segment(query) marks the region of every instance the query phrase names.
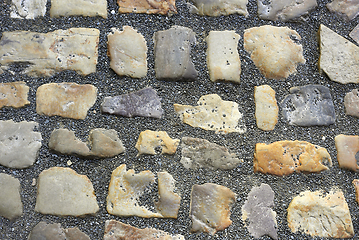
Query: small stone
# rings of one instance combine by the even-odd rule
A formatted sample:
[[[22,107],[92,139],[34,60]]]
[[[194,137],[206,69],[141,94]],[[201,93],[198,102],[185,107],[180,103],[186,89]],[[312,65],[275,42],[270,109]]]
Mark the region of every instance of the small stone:
[[[90,154],[91,155],[102,158],[107,158],[115,156],[124,152],[125,152],[125,149],[120,139],[119,139],[117,131],[113,129],[105,130],[107,129],[98,128],[90,131],[89,136],[89,144],[91,149]]]
[[[277,103],[275,96],[275,92],[270,86],[266,85],[261,85],[263,86],[255,86],[254,95],[255,103],[256,105],[255,114],[257,125],[257,127],[265,131],[269,131],[274,129],[278,121],[278,111],[279,111]]]
[[[33,229],[30,234],[28,238],[28,240],[90,240],[90,238],[84,233],[80,231],[77,227],[75,228],[71,228],[65,229],[61,228],[61,224],[59,223],[48,224],[45,222],[39,222]]]
[[[60,116],[67,118],[80,119],[85,119],[87,115],[87,111],[93,106],[96,101],[97,95],[97,88],[92,85],[88,84],[64,83],[51,83],[42,85],[37,89],[36,96],[36,110],[38,114],[42,115],[55,116],[55,115]]]
[[[72,161],[70,160],[68,160],[67,163],[68,166],[71,166],[72,165]]]
[[[10,8],[10,17],[12,18],[27,19],[34,19],[38,17],[42,17],[45,16],[46,10],[46,6],[47,0],[12,0]]]
[[[229,153],[227,148],[208,141],[204,139],[187,137],[183,137],[181,146],[182,150],[182,155],[181,162],[185,168],[189,169],[208,168],[212,170],[222,169],[227,170],[236,168],[239,165],[240,161],[234,153]]]
[[[32,180],[32,184],[30,185],[35,186],[36,186],[36,179],[34,177]]]
[[[359,205],[359,181],[358,179],[354,179],[352,182],[353,185],[355,189],[356,195],[356,200],[358,203]]]
[[[100,16],[107,19],[107,0],[90,0],[92,1],[84,0],[75,0],[77,1],[69,0],[51,0],[50,18],[51,17],[74,16],[87,16],[91,17]]]
[[[358,118],[359,118],[359,93],[358,89],[353,89],[352,91],[346,94],[344,99],[345,113],[348,115],[354,116]]]
[[[150,87],[131,93],[117,96],[113,97],[105,97],[101,105],[101,111],[105,113],[113,114],[128,117],[136,117],[134,116],[146,117],[161,118],[163,113],[161,105],[161,98],[159,98],[155,90]]]
[[[78,174],[73,170],[69,168],[57,167],[52,167],[52,168],[42,171],[39,176],[37,197],[35,211],[44,214],[49,214],[61,216],[83,216],[89,214],[95,214],[99,209],[94,192],[93,185],[87,176]]]
[[[294,87],[290,88],[290,94],[285,97],[281,104],[283,117],[290,125],[305,126],[318,126],[322,125],[327,126],[335,123],[335,111],[334,106],[330,92],[329,88],[319,85],[305,85],[307,86]]]
[[[357,161],[356,154],[358,153],[359,149],[359,136],[352,136],[340,134],[335,137],[335,144],[337,151],[337,157],[338,163],[340,168],[348,169],[354,171],[355,171],[359,170],[359,166],[357,165]]]
[[[359,44],[359,24],[350,32],[349,36],[358,44]]]
[[[249,15],[247,9],[248,0],[226,0],[228,1],[214,0],[207,1],[201,0],[191,0],[188,4],[190,13],[197,14],[203,16],[203,15],[212,16],[217,16],[234,14],[238,14],[243,15],[246,17]]]
[[[7,218],[10,220],[14,220],[15,218],[20,217],[23,213],[23,205],[21,201],[20,190],[20,183],[18,179],[4,173],[0,173],[0,184],[1,188],[0,195],[0,216]]]
[[[161,154],[174,154],[176,151],[180,141],[179,139],[171,139],[167,133],[168,132],[162,131],[155,131],[147,130],[140,133],[138,140],[135,147],[139,152],[138,155],[145,154],[155,155],[156,154],[156,148],[160,147],[162,150],[161,149]]]
[[[301,193],[293,199],[289,205],[287,219],[289,228],[295,233],[301,231],[314,237],[345,238],[350,238],[354,236],[354,231],[348,206],[342,191],[338,189],[330,191],[325,197],[324,191],[317,191],[313,192],[307,191]]]
[[[347,20],[351,20],[355,18],[359,13],[359,1],[357,0],[333,0],[333,1],[329,3],[326,5],[328,9],[332,12],[334,12],[342,16]]]
[[[217,94],[211,94],[202,96],[197,103],[198,106],[183,105],[179,104],[174,104],[174,108],[177,113],[180,117],[183,122],[193,127],[199,127],[206,130],[209,130],[224,134],[235,132],[240,133],[246,132],[246,127],[242,121],[242,115],[238,109],[238,105],[236,102],[226,101],[222,100]]]
[[[0,83],[0,109],[5,106],[17,108],[19,108],[29,104],[28,97],[29,87],[23,82],[13,82],[9,83]]]
[[[122,0],[117,0],[117,2],[119,6],[119,12],[122,13],[139,13],[154,14],[171,15],[177,13],[177,10],[175,4],[175,0],[130,0],[126,1]]]

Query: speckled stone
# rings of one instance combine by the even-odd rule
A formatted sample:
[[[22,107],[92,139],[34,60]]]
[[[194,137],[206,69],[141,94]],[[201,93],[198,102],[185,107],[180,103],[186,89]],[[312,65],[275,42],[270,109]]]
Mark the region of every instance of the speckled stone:
[[[12,82],[10,83],[0,83],[0,109],[3,107],[10,107],[19,108],[29,104],[28,97],[29,88],[26,84],[25,82]]]
[[[156,148],[160,147],[161,149],[161,154],[175,154],[176,151],[180,141],[179,139],[174,139],[170,138],[166,131],[156,131],[146,130],[142,132],[141,132],[135,147],[138,151],[138,155],[145,154],[155,155],[156,154]]]
[[[18,179],[13,177],[10,175],[4,173],[0,173],[0,184],[1,188],[0,195],[0,216],[13,220],[16,218],[20,217],[23,213],[23,205],[21,200],[20,191],[20,183]]]

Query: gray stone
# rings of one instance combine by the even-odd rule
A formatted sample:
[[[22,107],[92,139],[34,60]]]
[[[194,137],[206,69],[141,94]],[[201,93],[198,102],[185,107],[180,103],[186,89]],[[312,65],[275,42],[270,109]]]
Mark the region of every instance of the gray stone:
[[[349,36],[354,40],[355,40],[356,43],[359,44],[359,24],[350,32]]]
[[[47,0],[12,0],[10,8],[10,16],[11,18],[30,19],[35,19],[36,17],[40,17],[45,15],[46,11],[46,6]]]
[[[0,173],[0,184],[1,188],[0,195],[0,216],[7,218],[11,220],[21,216],[23,212],[23,205],[21,201],[20,190],[20,184],[19,180],[11,176],[4,173]]]
[[[48,224],[45,222],[39,222],[33,229],[30,234],[28,238],[28,240],[90,240],[90,239],[86,234],[82,232],[77,228],[73,228],[65,229],[61,228],[61,224],[59,223]]]
[[[96,16],[100,16],[107,19],[107,0],[90,0],[92,1],[86,0],[51,0],[50,18],[51,17],[71,16],[75,15],[88,16],[92,17]]]
[[[217,16],[233,14],[238,14],[243,15],[246,17],[249,15],[247,9],[248,0],[224,0],[226,1],[220,0],[191,0],[188,4],[190,12],[195,14],[202,15],[213,16]]]
[[[359,118],[359,93],[358,89],[353,89],[353,90],[345,95],[344,99],[345,113],[348,115],[354,116],[358,118]]]
[[[355,18],[359,13],[359,0],[333,0],[333,1],[329,3],[326,5],[328,9],[332,12],[334,12],[342,16],[347,20],[351,20]]]

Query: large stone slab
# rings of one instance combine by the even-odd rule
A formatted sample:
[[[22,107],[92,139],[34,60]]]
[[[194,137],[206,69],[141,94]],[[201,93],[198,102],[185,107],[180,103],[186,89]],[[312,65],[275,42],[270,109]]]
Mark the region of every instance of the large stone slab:
[[[359,118],[359,90],[357,89],[353,89],[352,91],[347,93],[344,98],[345,113],[348,115],[354,116],[358,118]]]
[[[19,65],[23,69],[20,73],[35,77],[46,76],[51,76],[58,72],[65,70],[73,70],[80,74],[85,75],[96,72],[96,67],[98,55],[99,34],[99,30],[92,28],[71,28],[67,30],[58,30],[46,33],[42,33],[25,31],[3,32],[0,42],[0,67],[4,70],[8,69],[11,70],[11,66],[15,64]]]
[[[299,231],[303,232],[314,237],[346,238],[350,238],[354,236],[354,232],[349,209],[342,191],[338,189],[330,191],[327,195],[322,191],[314,191],[316,192],[306,191],[301,193],[293,199],[289,205],[287,219],[289,228],[295,233]]]
[[[261,143],[256,144],[253,162],[254,172],[260,172],[266,174],[271,174],[279,176],[287,175],[296,172],[308,172],[312,173],[330,169],[326,166],[332,166],[331,157],[325,148],[315,145],[305,141],[280,141],[269,144]]]
[[[0,195],[0,216],[7,218],[11,220],[21,216],[23,213],[23,205],[21,200],[20,191],[20,183],[18,179],[4,173],[0,173],[0,184],[1,188]]]
[[[180,141],[179,139],[174,139],[170,138],[166,131],[156,131],[146,130],[142,132],[141,132],[135,147],[138,151],[138,155],[144,154],[148,154],[153,155],[157,154],[156,151],[157,148],[161,148],[161,154],[174,154],[176,151]]]
[[[36,110],[38,114],[42,115],[55,116],[59,116],[67,118],[80,119],[85,119],[87,115],[87,111],[93,106],[96,101],[97,95],[97,89],[95,86],[88,84],[84,84],[68,83],[64,82],[62,83],[51,83],[42,85],[37,89],[36,96]]]
[[[122,13],[132,13],[130,12],[137,13],[156,14],[171,15],[178,12],[177,11],[175,4],[175,0],[156,0],[158,1],[150,0],[117,0],[117,2],[119,6],[119,12]]]
[[[216,94],[210,94],[202,96],[197,103],[198,106],[183,105],[179,104],[174,104],[174,108],[177,113],[180,117],[183,122],[193,127],[199,127],[206,130],[209,130],[224,134],[235,132],[240,133],[246,132],[246,127],[242,119],[243,115],[239,112],[238,108],[238,104],[235,102],[222,100],[221,97]]]
[[[90,238],[84,233],[80,231],[77,227],[65,229],[61,228],[61,224],[57,223],[49,224],[45,222],[39,222],[33,229],[30,234],[28,238],[28,240],[90,240]]]
[[[257,127],[263,130],[268,131],[273,130],[278,121],[278,112],[279,110],[275,96],[275,92],[270,86],[266,85],[260,86],[255,86],[254,90],[255,110],[255,115],[256,119]]]
[[[42,171],[39,176],[38,181],[37,195],[35,211],[44,214],[48,214],[62,216],[83,216],[89,214],[95,214],[99,209],[94,192],[93,185],[87,176],[78,174],[73,170],[69,168],[57,167],[52,167],[52,168]]]
[[[27,19],[34,19],[38,17],[42,17],[45,15],[46,11],[46,6],[47,0],[12,0],[10,8],[10,17],[12,18]]]
[[[334,106],[330,92],[329,88],[319,85],[308,85],[304,86],[294,87],[290,88],[290,94],[285,97],[281,104],[283,117],[290,125],[305,126],[311,126],[322,125],[327,126],[335,123],[335,111]]]
[[[185,27],[179,26],[172,26],[170,29],[162,31],[155,32],[153,37],[155,46],[154,47],[156,79],[177,80],[192,80],[196,79],[198,74],[195,69],[194,65],[190,56],[191,48],[191,44],[194,44],[196,40],[195,37],[195,33],[190,29]]]
[[[9,83],[0,83],[0,109],[3,107],[10,107],[19,108],[29,104],[28,97],[29,88],[26,84],[25,82],[11,82]]]
[[[358,153],[359,149],[359,136],[352,136],[340,134],[335,137],[335,144],[337,151],[337,157],[338,163],[340,168],[348,169],[354,171],[355,171],[359,170],[359,167],[357,161],[356,154]]]
[[[359,13],[359,1],[357,0],[333,0],[333,1],[329,3],[326,5],[328,9],[332,12],[334,12],[342,16],[347,20],[351,20],[355,18]]]
[[[303,56],[303,51],[302,46],[300,43],[301,37],[297,32],[286,27],[278,27],[267,25],[246,29],[244,33],[244,49],[251,54],[251,58],[259,70],[266,78],[275,79],[284,79],[297,71],[296,68],[299,63],[305,64],[305,60]]]
[[[107,19],[107,0],[90,0],[92,1],[86,0],[51,0],[50,17],[73,16],[79,15],[84,16],[88,16],[92,17],[96,16],[100,16]]]
[[[28,122],[24,121],[17,123],[12,120],[6,121],[0,121],[0,164],[7,167],[14,168],[26,168],[33,165],[38,155],[39,150],[42,144],[41,143],[42,140],[41,133],[33,130],[38,127],[38,123],[34,122]]]
[[[246,17],[249,15],[247,9],[248,0],[209,0],[210,1],[204,0],[192,0],[188,3],[189,11],[189,12],[200,15],[215,16],[227,15],[234,14],[238,14],[243,15]]]

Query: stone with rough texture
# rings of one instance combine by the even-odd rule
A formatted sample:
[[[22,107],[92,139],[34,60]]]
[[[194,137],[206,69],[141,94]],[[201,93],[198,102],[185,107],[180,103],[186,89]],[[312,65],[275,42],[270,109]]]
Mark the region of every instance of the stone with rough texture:
[[[105,113],[113,114],[128,117],[136,117],[134,116],[146,117],[161,118],[163,113],[161,105],[161,98],[159,98],[156,91],[150,87],[131,93],[117,96],[113,97],[105,97],[101,105],[101,111]]]
[[[354,40],[355,40],[356,43],[359,44],[359,24],[350,32],[349,36]]]
[[[289,228],[295,233],[301,231],[314,237],[346,238],[350,238],[354,236],[354,231],[348,206],[342,191],[338,189],[335,189],[326,194],[322,191],[314,191],[316,192],[306,191],[301,193],[293,199],[289,205],[287,219]]]
[[[248,0],[192,0],[188,3],[189,11],[190,13],[199,14],[197,15],[217,16],[234,14],[238,14],[243,15],[246,17],[249,15],[247,9]]]
[[[357,162],[356,154],[358,153],[359,149],[359,136],[352,136],[340,134],[335,137],[335,144],[337,151],[337,157],[338,163],[340,168],[343,168],[348,169],[354,171],[358,171],[359,169]]]
[[[7,167],[14,168],[26,168],[33,165],[38,155],[39,150],[41,146],[42,137],[40,132],[35,132],[34,129],[38,127],[38,123],[34,122],[28,122],[24,121],[17,123],[12,120],[6,121],[0,121],[0,164]]]
[[[29,88],[26,84],[25,82],[11,82],[9,83],[0,83],[0,109],[5,106],[17,108],[19,108],[29,104],[28,97]]]
[[[12,220],[18,217],[20,217],[23,213],[23,205],[21,200],[20,191],[20,183],[18,179],[4,173],[0,173],[0,184],[1,188],[0,195],[0,216],[7,218],[10,220]]]
[[[39,222],[33,229],[30,234],[28,238],[28,240],[90,240],[90,238],[84,233],[80,231],[77,227],[75,228],[71,228],[65,229],[61,228],[61,224],[57,223],[49,224],[45,222]]]
[[[69,168],[57,167],[52,167],[52,168],[42,171],[39,176],[38,181],[37,195],[35,211],[44,214],[49,214],[61,216],[83,216],[89,214],[95,214],[99,209],[94,192],[93,185],[87,176],[78,174],[73,170]]]
[[[10,8],[10,17],[12,18],[27,19],[34,19],[38,17],[42,17],[45,15],[46,11],[46,6],[47,0],[12,0]]]
[[[100,16],[107,19],[107,1],[105,0],[51,0],[50,18],[51,17],[74,16],[80,15],[81,16],[88,16],[92,17],[96,16]]]
[[[244,49],[251,54],[251,58],[259,70],[266,78],[273,79],[284,79],[297,71],[296,68],[299,63],[305,64],[305,60],[303,56],[303,51],[301,43],[300,45],[301,37],[297,32],[286,27],[278,27],[267,25],[259,27],[255,27],[245,30],[244,37]]]
[[[359,13],[359,0],[333,0],[333,1],[329,3],[326,5],[328,9],[332,12],[334,12],[342,16],[347,20],[351,20],[355,18]]]
[[[240,133],[246,132],[246,127],[242,119],[243,115],[239,112],[238,108],[238,104],[235,102],[222,100],[221,97],[216,94],[210,94],[202,96],[197,103],[198,106],[183,105],[179,104],[174,104],[174,108],[177,113],[180,117],[183,122],[193,127],[199,127],[206,130],[209,130],[224,134],[235,132]]]
[[[345,113],[348,115],[354,116],[358,118],[359,118],[359,93],[358,89],[353,89],[353,90],[345,95],[344,99]]]
[[[161,154],[174,154],[176,151],[180,141],[179,139],[171,139],[167,133],[168,132],[162,131],[155,131],[147,130],[140,133],[138,140],[135,147],[138,151],[138,155],[145,154],[149,154],[153,155],[157,154],[156,152],[156,148],[160,147],[161,149]]]
[[[329,88],[319,85],[308,85],[304,86],[294,87],[290,88],[290,94],[285,97],[281,104],[283,117],[290,125],[305,126],[320,126],[322,125],[327,126],[335,123],[335,111],[334,106],[330,92]]]
[[[355,189],[356,196],[356,200],[359,205],[359,181],[358,179],[354,179],[352,182],[353,185]]]
[[[255,115],[256,119],[257,127],[263,130],[268,131],[273,130],[278,121],[278,111],[279,111],[277,103],[275,96],[275,92],[270,86],[266,85],[260,86],[255,86],[254,92],[255,106],[256,106],[255,111]]]
[[[122,13],[139,13],[154,14],[171,15],[177,13],[177,10],[175,4],[175,0],[117,0],[117,2],[119,6],[119,12]]]
[[[97,89],[95,86],[88,84],[84,84],[68,83],[64,82],[62,83],[51,83],[42,85],[37,89],[36,96],[36,110],[38,114],[42,115],[55,116],[59,116],[67,118],[80,119],[85,119],[87,115],[87,111],[93,106],[96,101],[97,95]]]
[[[46,33],[42,33],[25,31],[3,32],[0,42],[0,67],[4,70],[11,70],[12,66],[15,65],[22,69],[21,73],[34,77],[51,76],[58,72],[66,70],[73,70],[80,74],[85,75],[96,72],[96,67],[98,55],[98,48],[100,31],[94,28],[71,28],[67,30],[58,30]]]
[[[253,163],[255,173],[258,172],[280,176],[288,175],[295,172],[308,172],[312,173],[330,169],[326,165],[332,166],[331,157],[325,148],[303,141],[285,141],[279,141],[271,144],[259,143],[256,144]]]

